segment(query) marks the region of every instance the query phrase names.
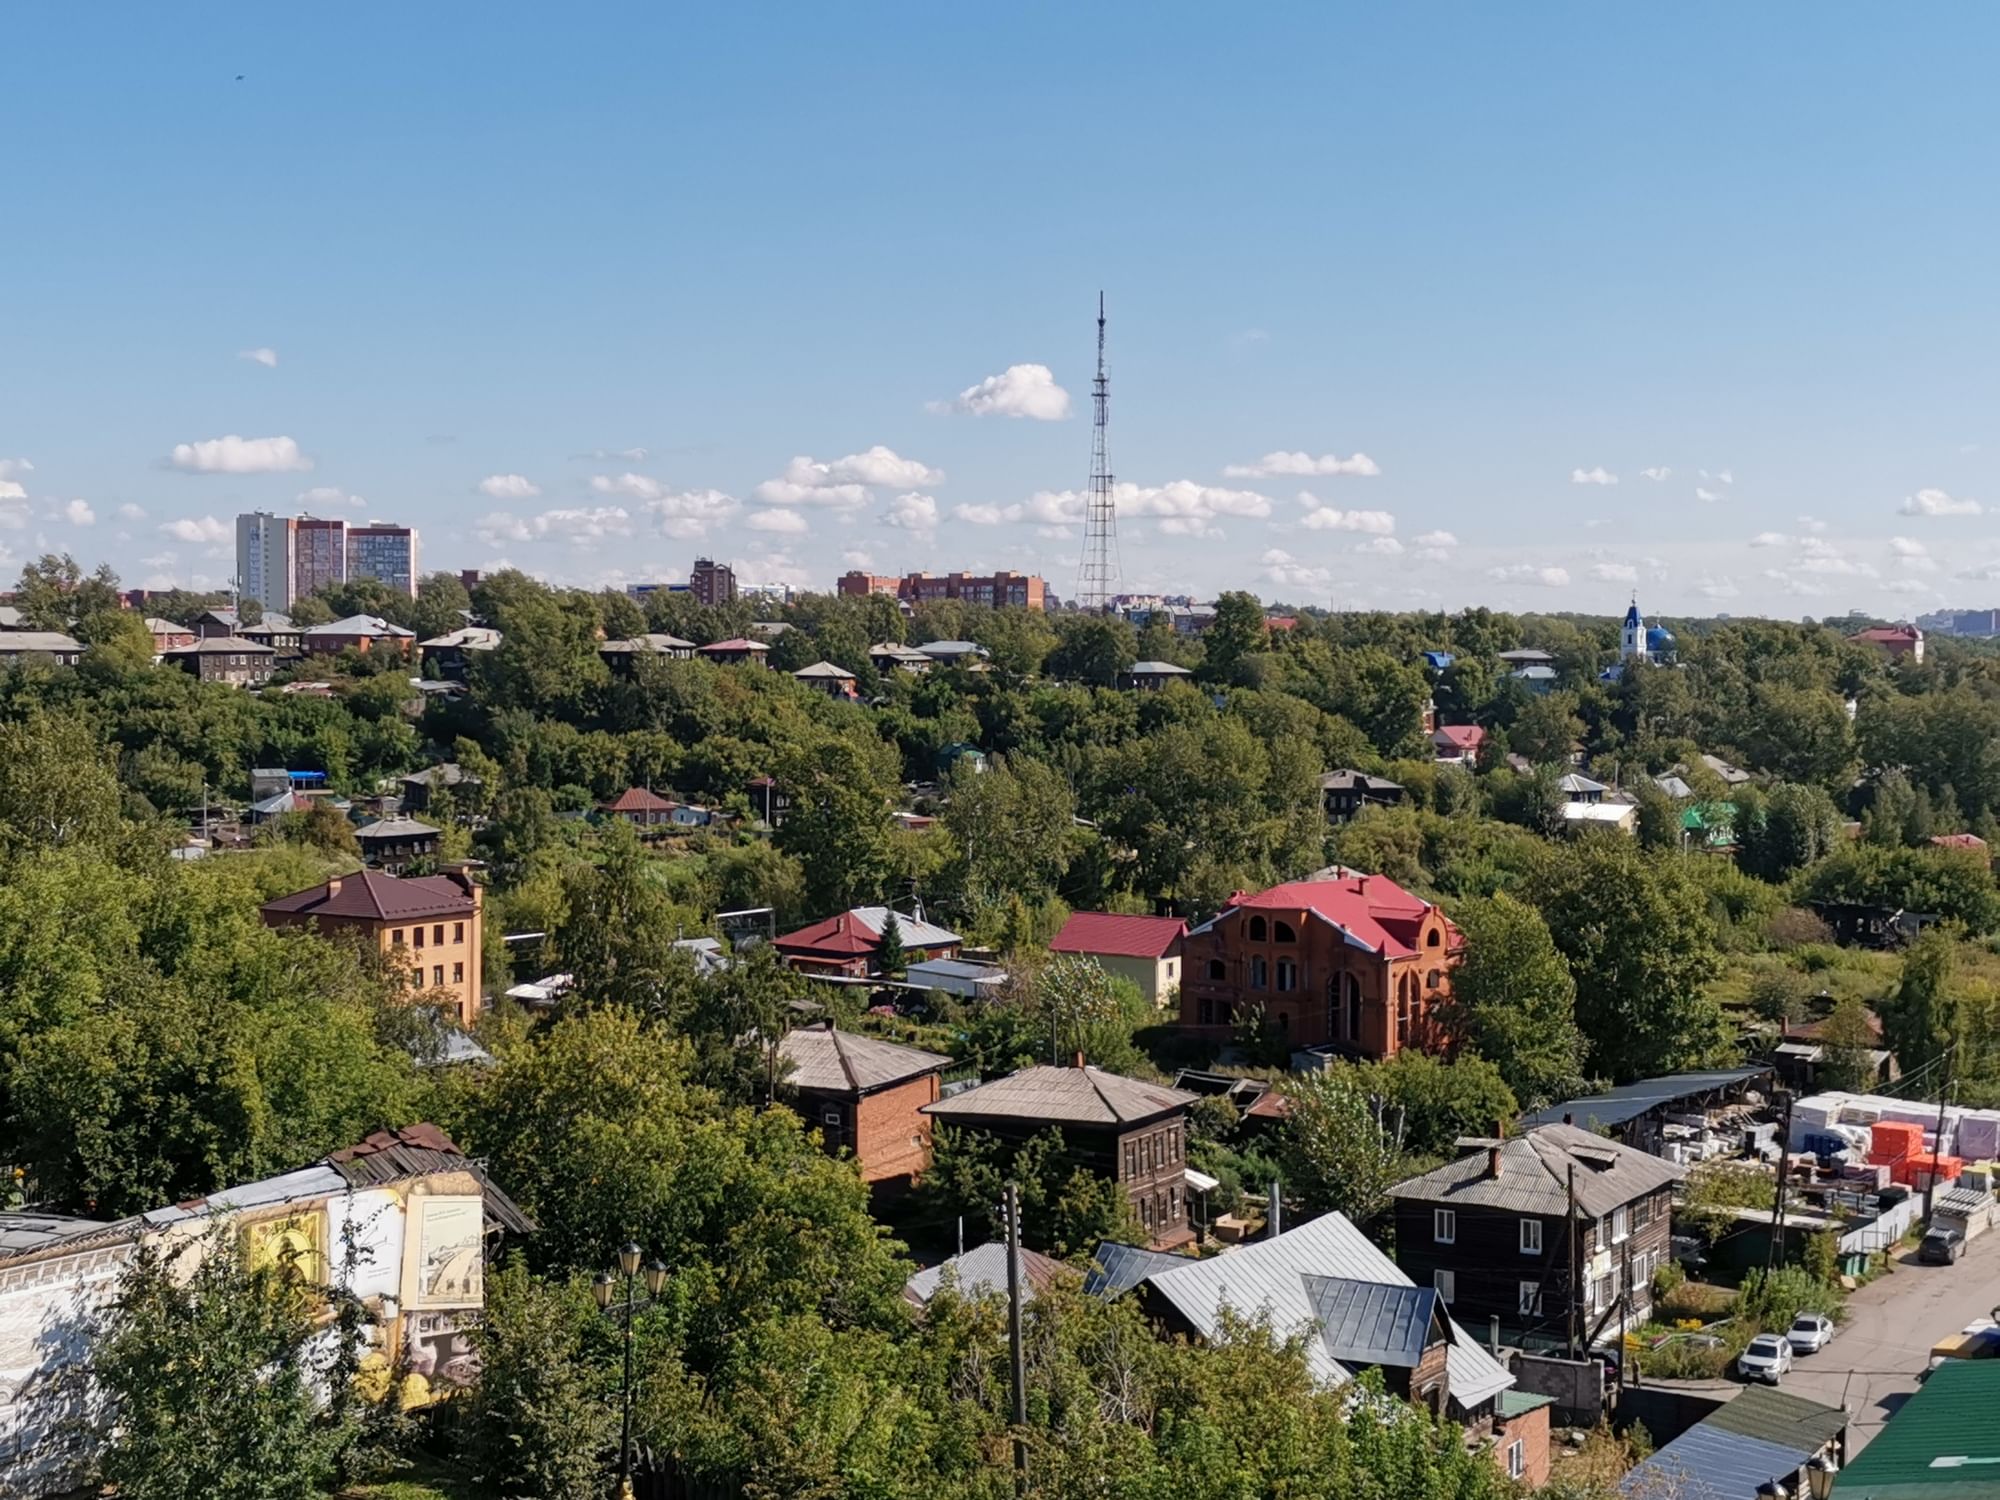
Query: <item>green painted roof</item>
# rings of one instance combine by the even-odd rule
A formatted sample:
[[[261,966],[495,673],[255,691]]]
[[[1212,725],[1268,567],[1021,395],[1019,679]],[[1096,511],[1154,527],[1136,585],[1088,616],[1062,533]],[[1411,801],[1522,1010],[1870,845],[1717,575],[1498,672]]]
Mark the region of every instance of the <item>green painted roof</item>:
[[[1945,1360],[1838,1477],[1835,1493],[1843,1500],[1918,1500],[1922,1497],[1950,1496],[1950,1500],[1992,1500],[2000,1495],[2000,1389],[2000,1360]]]
[[[1497,1415],[1504,1420],[1509,1420],[1553,1403],[1553,1397],[1509,1388],[1501,1392],[1497,1399]]]
[[[1750,1386],[1703,1419],[1704,1424],[1787,1447],[1817,1449],[1836,1438],[1848,1426],[1848,1415],[1843,1409],[1829,1406],[1766,1387]]]

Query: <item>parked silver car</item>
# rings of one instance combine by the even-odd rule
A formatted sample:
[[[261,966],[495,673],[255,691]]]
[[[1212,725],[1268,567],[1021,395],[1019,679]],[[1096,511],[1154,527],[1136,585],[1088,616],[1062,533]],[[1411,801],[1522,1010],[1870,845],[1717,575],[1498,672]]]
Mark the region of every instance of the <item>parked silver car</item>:
[[[1785,1335],[1761,1334],[1751,1340],[1739,1357],[1738,1368],[1744,1378],[1775,1384],[1792,1368],[1794,1359],[1792,1346]]]
[[[1831,1320],[1823,1315],[1812,1313],[1801,1313],[1795,1318],[1785,1337],[1795,1353],[1809,1354],[1819,1352],[1834,1337],[1835,1328]]]

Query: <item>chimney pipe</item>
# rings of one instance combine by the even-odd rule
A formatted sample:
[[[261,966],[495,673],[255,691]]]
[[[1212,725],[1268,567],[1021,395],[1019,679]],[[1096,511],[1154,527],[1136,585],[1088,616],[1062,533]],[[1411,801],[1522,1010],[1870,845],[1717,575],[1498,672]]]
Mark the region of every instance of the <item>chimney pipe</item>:
[[[1281,1183],[1274,1177],[1269,1188],[1266,1238],[1277,1238],[1282,1232]]]
[[[1573,1113],[1566,1112],[1563,1117],[1563,1124],[1567,1126],[1574,1126],[1574,1118]]]
[[[1073,1064],[1075,1068],[1082,1069],[1087,1066],[1085,1054],[1082,1050],[1076,1050],[1073,1055]]]
[[[338,894],[342,887],[344,876],[336,875],[329,878],[326,883],[328,899],[330,899]]]
[[[1497,1180],[1502,1176],[1502,1164],[1503,1156],[1502,1149],[1497,1145],[1490,1148],[1488,1152],[1489,1168],[1490,1177]]]

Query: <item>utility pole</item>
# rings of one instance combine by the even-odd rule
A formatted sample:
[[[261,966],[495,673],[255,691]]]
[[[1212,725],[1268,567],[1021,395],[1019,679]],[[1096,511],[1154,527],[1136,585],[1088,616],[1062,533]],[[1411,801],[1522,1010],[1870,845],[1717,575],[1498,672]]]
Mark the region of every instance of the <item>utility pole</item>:
[[[1933,1154],[1933,1165],[1926,1188],[1925,1205],[1925,1218],[1928,1225],[1932,1218],[1940,1167],[1937,1159],[1945,1154],[1945,1137],[1946,1109],[1952,1082],[1952,1058],[1956,1048],[1954,1044],[1946,1049],[1943,1058],[1944,1075],[1941,1085]]]
[[[1784,1094],[1781,1149],[1774,1199],[1769,1248],[1767,1254],[1767,1272],[1783,1264],[1784,1223],[1789,1164],[1789,1141],[1792,1119],[1793,1094],[1788,1091]]]
[[[1084,551],[1078,577],[1078,607],[1094,613],[1108,612],[1119,581],[1120,569],[1116,540],[1114,486],[1108,459],[1108,375],[1105,356],[1106,344],[1104,298],[1100,291],[1097,370],[1093,386],[1094,414],[1093,452],[1086,505]]]
[[[1009,1327],[1012,1385],[1013,1451],[1017,1494],[1025,1495],[1027,1491],[1025,1432],[1027,1421],[1023,1335],[1018,1186],[1010,1181],[1005,1188],[1005,1209],[1007,1228]]]
[[[1576,1214],[1575,1177],[1575,1164],[1570,1162],[1567,1172],[1567,1225],[1569,1272],[1567,1323],[1568,1345],[1567,1356],[1572,1362],[1578,1357],[1578,1327],[1581,1289],[1578,1279],[1578,1230]]]

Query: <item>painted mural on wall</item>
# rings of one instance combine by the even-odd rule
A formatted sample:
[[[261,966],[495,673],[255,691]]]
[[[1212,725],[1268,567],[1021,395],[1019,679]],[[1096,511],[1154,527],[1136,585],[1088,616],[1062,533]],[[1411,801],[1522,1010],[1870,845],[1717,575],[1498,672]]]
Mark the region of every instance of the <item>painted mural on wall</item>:
[[[481,1315],[474,1309],[445,1311],[412,1312],[405,1315],[404,1355],[407,1372],[403,1386],[402,1403],[406,1408],[424,1405],[458,1390],[469,1388],[476,1382],[480,1369],[478,1349],[472,1330],[477,1327]]]
[[[415,1200],[419,1218],[417,1274],[413,1305],[429,1308],[475,1306],[483,1303],[483,1207],[479,1197],[427,1197]]]

